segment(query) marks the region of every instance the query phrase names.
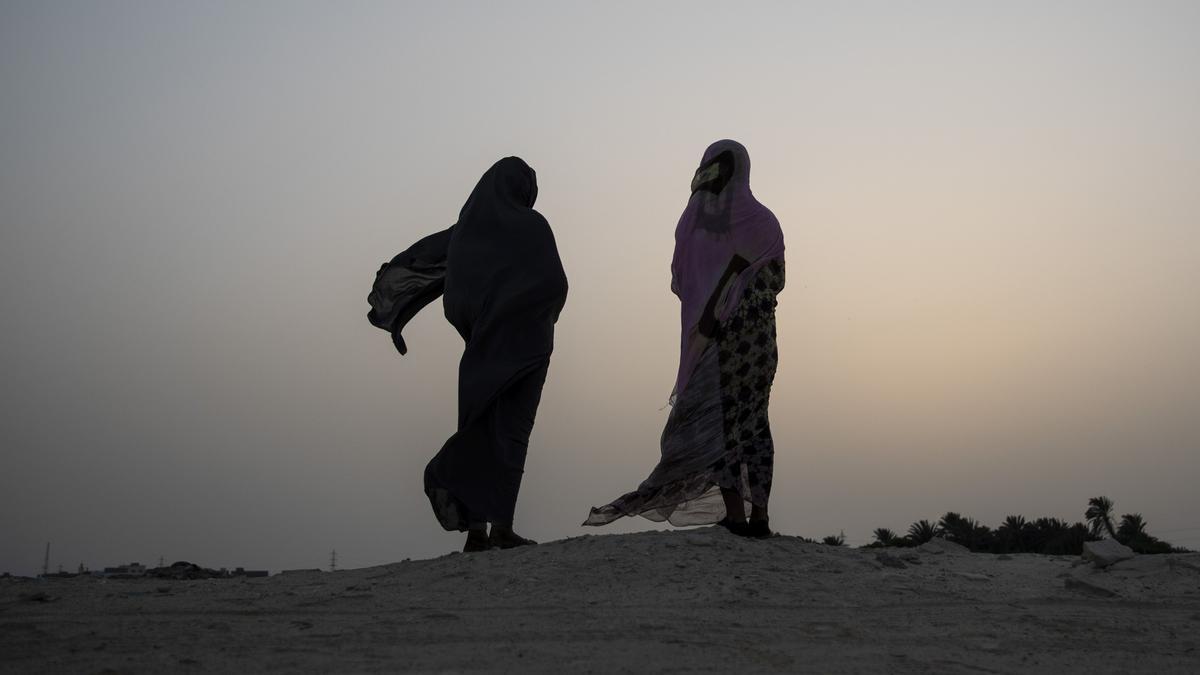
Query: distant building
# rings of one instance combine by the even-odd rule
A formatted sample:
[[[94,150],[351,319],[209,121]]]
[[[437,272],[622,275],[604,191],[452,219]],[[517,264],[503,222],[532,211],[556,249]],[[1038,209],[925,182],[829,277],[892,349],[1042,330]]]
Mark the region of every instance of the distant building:
[[[266,570],[246,570],[241,567],[237,567],[231,574],[231,576],[258,577],[265,577],[269,576],[269,572]]]
[[[250,570],[240,567],[230,570],[226,568],[210,569],[185,561],[179,561],[166,568],[161,566],[151,569],[137,562],[113,567],[106,567],[101,571],[94,571],[89,574],[96,577],[128,579],[147,577],[165,579],[185,580],[204,579],[216,579],[240,577],[267,577],[270,573],[266,570]],[[64,574],[60,576],[76,576],[73,574]]]
[[[145,576],[147,569],[144,565],[134,562],[126,565],[104,568],[101,576],[115,578],[132,578]]]

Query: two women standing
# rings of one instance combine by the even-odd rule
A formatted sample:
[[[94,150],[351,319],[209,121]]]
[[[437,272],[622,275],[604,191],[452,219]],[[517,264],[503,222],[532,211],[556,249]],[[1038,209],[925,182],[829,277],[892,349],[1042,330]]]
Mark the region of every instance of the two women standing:
[[[512,532],[512,520],[530,433],[553,346],[553,326],[565,302],[567,283],[548,223],[532,208],[537,192],[534,171],[516,157],[499,160],[480,180],[453,227],[422,240],[381,268],[370,296],[372,324],[391,332],[398,351],[407,352],[400,332],[415,313],[444,292],[445,315],[467,342],[459,373],[459,429],[426,467],[424,488],[443,528],[468,532],[467,551],[534,543]],[[591,511],[585,525],[601,525],[631,514],[681,525],[719,523],[741,536],[770,536],[767,513],[773,465],[773,445],[766,413],[776,365],[774,301],[784,282],[782,231],[771,211],[754,199],[749,187],[749,156],[742,145],[725,139],[708,147],[691,183],[692,194],[677,227],[671,286],[682,302],[681,352],[672,409],[662,436],[660,463],[638,489]],[[748,523],[744,504],[752,505]]]

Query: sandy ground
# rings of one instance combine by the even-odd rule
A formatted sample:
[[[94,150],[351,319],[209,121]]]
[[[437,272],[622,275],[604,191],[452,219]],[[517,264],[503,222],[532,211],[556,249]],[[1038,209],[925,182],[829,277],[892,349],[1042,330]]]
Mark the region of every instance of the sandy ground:
[[[579,537],[522,549],[443,557],[333,573],[297,572],[260,579],[186,581],[73,579],[44,581],[0,581],[0,671],[30,673],[511,671],[516,672],[934,672],[945,673],[1104,672],[1200,672],[1200,554],[1145,556],[1100,571],[1076,558],[1026,554],[1005,556],[892,548],[881,561],[878,551],[811,545],[791,536],[756,542],[707,527],[699,530]]]

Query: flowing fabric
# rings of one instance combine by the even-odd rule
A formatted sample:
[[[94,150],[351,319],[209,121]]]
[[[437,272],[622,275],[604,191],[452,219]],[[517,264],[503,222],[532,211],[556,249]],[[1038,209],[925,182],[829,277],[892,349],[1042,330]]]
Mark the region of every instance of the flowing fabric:
[[[592,509],[584,525],[602,525],[629,514],[682,526],[716,522],[726,515],[719,488],[735,489],[749,502],[764,504],[769,487],[773,446],[766,414],[776,363],[774,311],[776,294],[783,288],[783,236],[776,217],[753,197],[749,185],[749,158],[744,146],[726,139],[708,147],[693,182],[693,192],[676,228],[676,246],[672,264],[672,289],[681,300],[680,362],[670,412],[660,440],[661,460],[650,476],[635,490],[602,507]]]
[[[370,296],[372,324],[390,331],[401,354],[407,349],[398,332],[415,313],[442,293],[445,316],[466,342],[459,370],[457,431],[425,467],[425,489],[438,520],[446,530],[466,530],[470,524],[489,522],[511,525],[523,472],[528,442],[553,347],[554,325],[566,301],[567,281],[548,222],[532,208],[537,196],[536,173],[517,157],[508,157],[494,164],[477,183],[453,227],[422,240],[381,268]]]
[[[381,266],[368,300],[372,308],[368,314],[368,319],[372,325],[390,332],[396,349],[403,355],[407,353],[407,346],[401,334],[402,328],[422,309],[443,294],[447,254],[453,226],[422,239]]]

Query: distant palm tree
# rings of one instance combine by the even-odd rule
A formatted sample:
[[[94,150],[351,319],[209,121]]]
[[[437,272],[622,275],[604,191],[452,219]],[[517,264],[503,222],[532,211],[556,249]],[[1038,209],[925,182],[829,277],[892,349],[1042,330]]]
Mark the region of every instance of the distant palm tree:
[[[845,542],[844,530],[835,536],[831,535],[823,538],[822,543],[832,546],[843,546]]]
[[[1085,517],[1089,523],[1093,535],[1098,536],[1105,532],[1113,539],[1118,539],[1112,523],[1113,501],[1104,496],[1089,498],[1089,505],[1085,513]]]
[[[923,544],[942,534],[940,528],[928,520],[922,519],[910,525],[907,536],[916,544]]]
[[[1031,542],[1030,550],[1034,552],[1053,555],[1078,555],[1081,551],[1082,541],[1088,534],[1088,529],[1081,524],[1073,526],[1060,519],[1051,517],[1040,517],[1031,523],[1029,529]]]
[[[1029,525],[1022,515],[1009,515],[997,530],[998,537],[1005,550],[1026,552],[1027,548],[1026,542]]]
[[[966,518],[956,512],[947,512],[939,521],[938,526],[945,534],[946,538],[961,544],[967,545],[975,524],[970,518]]]
[[[1148,536],[1146,530],[1147,524],[1141,514],[1124,514],[1117,530],[1117,535],[1118,539],[1125,543],[1137,538],[1144,538]]]
[[[963,516],[955,512],[947,512],[938,523],[947,539],[967,547],[973,551],[991,550],[994,538],[990,529],[980,524],[972,518]]]
[[[876,528],[873,533],[876,543],[885,547],[894,545],[897,541],[897,536],[894,532],[887,528]]]
[[[1014,532],[1020,532],[1026,527],[1026,521],[1022,515],[1011,515],[1006,517],[999,529],[1010,530]]]
[[[938,525],[948,533],[952,529],[958,529],[962,527],[965,519],[962,515],[956,512],[948,512],[939,519]]]

